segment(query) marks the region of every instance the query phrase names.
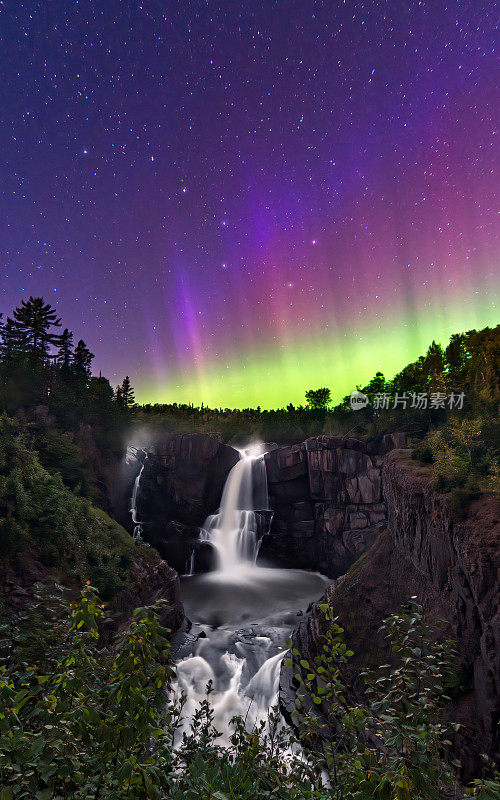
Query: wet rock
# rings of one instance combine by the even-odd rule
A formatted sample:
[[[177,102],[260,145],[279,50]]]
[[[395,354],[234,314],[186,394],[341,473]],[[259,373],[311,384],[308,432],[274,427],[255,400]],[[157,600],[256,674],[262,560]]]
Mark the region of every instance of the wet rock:
[[[188,570],[191,553],[198,539],[199,531],[197,527],[186,525],[176,521],[156,521],[149,524],[143,522],[141,535],[144,540],[158,551],[162,558],[180,574],[185,574]]]
[[[454,749],[461,763],[464,779],[476,774],[481,765],[481,752],[499,762],[500,615],[499,610],[500,582],[499,578],[500,504],[491,496],[484,496],[473,505],[464,520],[453,520],[446,497],[438,492],[425,467],[412,460],[407,451],[394,450],[385,457],[382,477],[388,522],[376,537],[364,556],[328,589],[323,601],[331,604],[340,618],[350,647],[355,653],[351,663],[351,679],[367,664],[383,663],[392,658],[378,630],[383,619],[396,611],[409,596],[415,595],[423,606],[429,630],[437,630],[434,623],[441,618],[449,621],[449,634],[457,639],[465,684],[449,708],[449,717],[463,724],[454,741]],[[317,511],[317,521],[332,538],[332,547],[337,553],[342,545],[348,549],[366,547],[363,537],[370,528],[353,528],[352,521],[359,522],[363,513],[372,524],[384,514],[380,503],[357,510],[324,508]],[[321,618],[317,604],[295,631],[295,644],[307,658],[313,657],[320,642]],[[285,670],[282,675],[282,700],[285,712],[290,708],[291,686]]]
[[[196,541],[194,544],[194,549],[193,572],[197,574],[209,572],[214,570],[216,566],[216,554],[213,545],[207,541]]]
[[[223,487],[229,472],[239,459],[239,454],[235,449],[222,443],[219,437],[207,434],[170,434],[164,436],[155,446],[154,452],[149,452],[145,461],[137,495],[137,517],[146,524],[160,527],[166,521],[174,520],[188,526],[199,526],[209,514],[214,513],[219,506]]]

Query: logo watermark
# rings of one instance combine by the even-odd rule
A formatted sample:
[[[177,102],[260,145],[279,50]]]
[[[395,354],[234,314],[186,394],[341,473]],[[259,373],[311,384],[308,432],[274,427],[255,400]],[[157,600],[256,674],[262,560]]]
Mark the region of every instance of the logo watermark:
[[[369,398],[359,390],[354,390],[350,396],[350,405],[352,410],[359,410],[365,407],[369,404]]]
[[[448,394],[441,392],[425,393],[408,393],[404,392],[400,394],[378,393],[373,396],[373,410],[394,410],[399,408],[420,410],[453,409],[463,409],[465,392],[456,393],[452,392]],[[350,396],[350,405],[352,410],[359,410],[370,404],[370,399],[359,390],[354,390]]]

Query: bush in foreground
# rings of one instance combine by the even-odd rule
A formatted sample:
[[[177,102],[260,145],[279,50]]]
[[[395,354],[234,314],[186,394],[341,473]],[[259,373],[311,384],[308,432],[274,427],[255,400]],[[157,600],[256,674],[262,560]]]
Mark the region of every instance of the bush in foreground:
[[[443,671],[448,665],[449,650],[427,643],[420,610],[415,604],[386,622],[386,630],[400,663],[392,672],[384,668],[378,677],[364,676],[372,691],[368,707],[348,705],[341,679],[342,664],[351,656],[329,607],[324,608],[327,623],[322,652],[312,666],[295,651],[299,687],[297,715],[304,752],[300,751],[292,735],[283,728],[277,708],[271,711],[268,721],[248,732],[243,719],[235,717],[230,749],[219,747],[210,704],[211,685],[192,721],[189,732],[179,735],[184,698],[171,694],[175,670],[169,656],[168,631],[160,625],[161,605],[136,610],[131,624],[113,648],[101,649],[98,632],[105,613],[99,595],[88,585],[60,622],[49,617],[41,670],[34,664],[29,635],[14,631],[3,637],[1,651],[9,654],[0,670],[0,799],[41,800],[121,800],[125,798],[163,800],[241,800],[276,797],[285,800],[403,800],[441,797],[446,785],[456,798],[472,795],[487,800],[498,798],[499,782],[479,781],[464,793],[458,787],[441,716],[443,697]]]

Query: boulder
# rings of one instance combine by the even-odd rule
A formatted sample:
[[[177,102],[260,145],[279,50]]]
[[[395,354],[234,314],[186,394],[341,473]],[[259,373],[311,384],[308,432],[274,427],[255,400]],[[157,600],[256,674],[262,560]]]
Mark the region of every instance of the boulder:
[[[197,540],[194,544],[193,572],[196,574],[210,572],[214,570],[216,566],[216,554],[213,546],[209,541]]]

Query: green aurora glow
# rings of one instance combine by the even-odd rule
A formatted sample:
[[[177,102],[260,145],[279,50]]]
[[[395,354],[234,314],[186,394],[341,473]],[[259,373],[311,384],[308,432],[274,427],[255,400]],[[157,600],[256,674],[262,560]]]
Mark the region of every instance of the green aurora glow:
[[[278,408],[291,402],[296,405],[304,404],[305,389],[323,386],[331,387],[333,399],[337,402],[357,385],[364,386],[378,369],[390,377],[423,354],[433,339],[445,346],[452,333],[499,324],[493,293],[482,293],[482,299],[455,301],[453,309],[436,304],[422,312],[412,321],[405,320],[401,313],[391,320],[371,322],[359,325],[357,330],[334,336],[325,332],[309,338],[295,341],[286,346],[270,346],[255,352],[219,360],[188,374],[178,373],[156,383],[143,386],[138,394],[138,403],[190,403],[212,407],[243,408],[247,407]]]

